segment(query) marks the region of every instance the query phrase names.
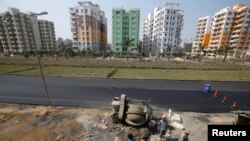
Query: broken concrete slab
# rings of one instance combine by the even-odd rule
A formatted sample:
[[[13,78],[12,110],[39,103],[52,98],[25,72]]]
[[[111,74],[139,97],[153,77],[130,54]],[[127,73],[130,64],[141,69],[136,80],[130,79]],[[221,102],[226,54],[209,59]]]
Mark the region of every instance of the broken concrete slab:
[[[177,122],[182,123],[182,120],[179,114],[173,113],[175,114],[172,114],[170,119],[172,123],[173,122]]]
[[[172,126],[178,129],[182,129],[181,130],[185,129],[183,125],[177,122],[172,122],[171,125]]]

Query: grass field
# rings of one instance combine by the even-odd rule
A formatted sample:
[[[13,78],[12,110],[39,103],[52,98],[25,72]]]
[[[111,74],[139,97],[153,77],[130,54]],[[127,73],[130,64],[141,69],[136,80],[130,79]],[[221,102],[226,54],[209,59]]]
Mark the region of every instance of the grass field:
[[[91,77],[106,78],[112,70],[115,70],[111,68],[87,68],[63,67],[44,67],[43,70],[44,75],[51,76],[71,76],[76,77],[74,76],[85,77]],[[21,66],[19,69],[19,66],[13,65],[0,65],[1,69],[2,67],[7,68],[0,71],[0,74],[6,74],[25,75],[40,75],[40,70],[37,68],[39,67],[34,68],[29,66]]]
[[[13,65],[0,65],[0,74],[9,74],[19,72],[24,72],[29,70],[36,69],[36,67],[34,66],[27,66]]]
[[[58,61],[54,58],[43,58],[42,60],[44,75],[49,76],[67,76],[80,77],[117,78],[145,79],[157,79],[180,80],[204,80],[227,81],[250,81],[250,67],[231,63],[224,63],[194,62],[179,62],[173,61],[169,62],[157,61],[159,62],[145,61],[144,62],[134,61],[114,60],[104,59],[96,60],[98,59],[75,58],[71,58],[68,60],[61,58]],[[32,75],[40,75],[40,71],[38,69],[37,62],[36,58],[33,57],[28,60],[20,56],[13,57],[0,57],[0,74]]]
[[[250,71],[246,70],[247,71],[239,70],[173,70],[153,69],[118,69],[117,73],[112,77],[115,78],[122,78],[141,79],[159,79],[178,80],[203,80],[222,81],[250,81]]]

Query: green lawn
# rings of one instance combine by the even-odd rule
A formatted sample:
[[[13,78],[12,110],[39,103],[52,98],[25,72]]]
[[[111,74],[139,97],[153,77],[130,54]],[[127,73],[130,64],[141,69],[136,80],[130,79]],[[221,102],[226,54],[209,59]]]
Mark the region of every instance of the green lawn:
[[[182,70],[178,69],[176,70],[170,69],[172,70],[166,69],[135,69],[119,68],[118,71],[110,78],[119,78],[142,79],[156,79],[179,80],[203,80],[226,81],[250,81],[250,70]],[[44,75],[49,76],[65,76],[88,77],[93,77],[106,78],[115,68],[95,68],[73,67],[56,67],[48,66],[43,68]],[[40,75],[40,72],[37,66],[28,66],[8,65],[0,65],[0,74],[9,74],[32,75]]]
[[[174,61],[168,62],[160,61],[156,62],[152,61],[143,61],[145,62],[136,61],[116,60],[102,59],[80,58],[71,58],[67,61],[65,58],[61,58],[57,61],[56,58],[48,57],[44,57],[41,61],[44,67],[44,74],[48,76],[69,76],[92,77],[108,78],[111,74],[111,78],[153,79],[183,80],[204,80],[227,81],[250,81],[250,67],[237,64],[233,63],[222,63],[218,61],[217,63],[207,62],[178,62]],[[26,59],[21,56],[7,57],[0,56],[0,74],[10,74],[33,75],[40,75],[37,65],[37,61],[35,57],[31,57],[30,59]],[[115,68],[119,69],[116,73]]]
[[[71,67],[44,67],[43,69],[44,75],[51,76],[71,76],[88,77],[93,77],[106,78],[109,73],[114,69],[110,68],[89,68]],[[21,72],[12,73],[14,74],[31,75],[40,75],[40,71],[37,69],[32,69],[34,70],[30,70]]]
[[[31,66],[26,66],[12,65],[0,65],[0,74],[9,74],[18,72],[22,73],[20,72],[24,72],[28,70],[35,69],[35,67]]]
[[[250,81],[250,72],[249,70],[243,71],[245,70],[174,70],[154,69],[118,69],[117,73],[112,77],[115,78],[123,78],[142,79],[159,79],[178,80],[205,80],[224,81]]]

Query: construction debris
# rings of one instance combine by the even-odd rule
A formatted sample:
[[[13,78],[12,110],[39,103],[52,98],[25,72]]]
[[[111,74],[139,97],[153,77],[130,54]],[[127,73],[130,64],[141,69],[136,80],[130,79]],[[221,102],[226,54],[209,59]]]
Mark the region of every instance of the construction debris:
[[[181,130],[185,129],[183,125],[179,123],[176,122],[172,122],[171,125],[172,126],[176,128]]]
[[[192,132],[189,136],[190,140],[199,141],[203,141],[205,136],[207,136],[207,124],[231,124],[235,119],[235,112],[238,116],[234,124],[238,125],[245,124],[249,124],[249,112],[244,111],[231,111],[234,113],[217,113],[213,114],[185,112],[176,112],[172,109],[168,110],[165,109],[161,110],[154,110],[154,115],[148,116],[152,118],[146,118],[145,113],[142,109],[136,107],[134,111],[129,109],[130,104],[135,105],[139,102],[141,107],[145,101],[138,100],[134,100],[124,97],[126,100],[125,104],[123,122],[119,120],[114,125],[112,118],[114,114],[112,113],[111,109],[91,109],[77,108],[55,107],[39,106],[17,105],[10,105],[0,104],[0,140],[12,140],[25,141],[34,140],[34,138],[40,138],[47,141],[104,141],[123,141],[127,140],[127,134],[132,133],[134,141],[139,141],[143,140],[150,141],[173,140],[177,141],[180,137],[186,127]],[[133,113],[138,109],[142,110],[143,115],[138,117],[144,117],[145,121],[148,121],[142,126],[132,126],[126,122],[127,113]],[[167,130],[162,139],[160,137],[157,129],[159,120],[163,114],[166,115]],[[114,103],[119,102],[121,100],[115,100]],[[118,105],[118,111],[120,108]],[[118,118],[118,112],[117,114],[117,120]]]
[[[242,111],[232,111],[232,112],[237,114],[237,117],[233,123],[235,125],[250,125],[250,112]]]
[[[182,123],[182,120],[179,114],[173,113],[175,114],[172,114],[170,118],[171,122],[175,122]]]

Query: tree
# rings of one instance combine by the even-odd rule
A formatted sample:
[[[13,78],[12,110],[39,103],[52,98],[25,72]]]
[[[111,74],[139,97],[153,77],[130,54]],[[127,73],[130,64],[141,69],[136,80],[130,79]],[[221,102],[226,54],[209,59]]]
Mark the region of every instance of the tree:
[[[68,60],[69,56],[74,56],[75,54],[75,53],[71,47],[67,47],[64,43],[60,43],[62,44],[59,46],[61,48],[59,52],[63,54],[62,55],[66,58],[64,59]]]
[[[168,62],[170,62],[171,56],[171,54],[172,46],[168,44],[166,50],[167,55],[168,53]]]
[[[64,59],[68,60],[68,55],[69,55],[67,47],[63,47],[60,49],[60,53],[62,53],[62,55],[66,58]]]
[[[19,49],[20,48],[16,46],[14,47],[13,47],[15,54],[17,54]]]
[[[28,61],[30,55],[29,51],[28,51],[26,46],[22,49],[24,49],[23,56],[24,54],[24,59],[25,57]]]
[[[197,57],[197,61],[200,62],[202,59],[202,54],[205,47],[204,45],[199,44],[198,49]]]
[[[10,54],[10,47],[8,46],[7,45],[4,49],[6,50],[8,55]]]
[[[107,50],[108,50],[110,60],[111,62],[111,58],[113,54],[113,52],[111,44],[108,44]]]
[[[219,50],[217,47],[214,51],[213,49],[214,59],[214,64],[216,61]]]
[[[59,52],[58,48],[54,48],[56,47],[52,48],[52,55],[57,58],[56,59],[57,61],[59,58]]]
[[[135,39],[129,39],[129,37],[124,37],[122,43],[122,51],[126,51],[126,52],[127,62],[128,60],[128,56],[129,48],[131,44]]]
[[[226,60],[228,53],[232,48],[228,45],[225,46],[219,49],[222,50],[224,54],[223,63],[227,62],[226,61]]]
[[[140,62],[142,60],[143,46],[142,41],[139,41],[139,43],[137,43],[137,50],[140,58]]]
[[[25,57],[28,61],[29,57],[29,52],[27,51],[25,51],[23,55],[24,55],[24,59]]]

